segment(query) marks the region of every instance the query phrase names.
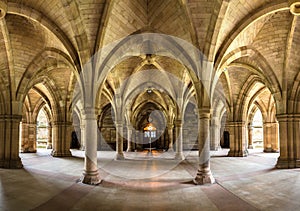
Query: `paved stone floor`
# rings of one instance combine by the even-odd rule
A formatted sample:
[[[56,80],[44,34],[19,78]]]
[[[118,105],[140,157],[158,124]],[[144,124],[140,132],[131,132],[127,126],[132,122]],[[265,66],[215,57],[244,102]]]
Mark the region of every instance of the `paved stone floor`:
[[[192,180],[195,176],[197,168],[197,152],[186,153],[186,160],[181,162],[171,159],[172,154],[165,153],[161,154],[154,151],[152,155],[141,152],[125,153],[128,159],[123,161],[114,161],[114,152],[98,152],[100,173],[103,180],[99,186],[92,186],[81,184],[78,180],[82,174],[83,166],[83,151],[72,150],[73,157],[67,158],[52,158],[49,151],[44,150],[34,154],[20,154],[25,169],[17,170],[0,169],[0,210],[115,210],[241,210],[300,210],[300,169],[280,170],[274,168],[278,154],[267,154],[252,150],[250,156],[243,158],[237,158],[225,157],[226,151],[211,152],[211,167],[217,184],[202,186],[196,186],[192,184]]]

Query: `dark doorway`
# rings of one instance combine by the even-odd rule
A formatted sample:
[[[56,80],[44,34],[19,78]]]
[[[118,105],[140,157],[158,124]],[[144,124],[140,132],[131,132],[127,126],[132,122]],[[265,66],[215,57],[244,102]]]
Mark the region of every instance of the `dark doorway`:
[[[221,147],[224,148],[230,148],[230,135],[228,131],[224,131],[223,136],[223,144],[221,141]]]

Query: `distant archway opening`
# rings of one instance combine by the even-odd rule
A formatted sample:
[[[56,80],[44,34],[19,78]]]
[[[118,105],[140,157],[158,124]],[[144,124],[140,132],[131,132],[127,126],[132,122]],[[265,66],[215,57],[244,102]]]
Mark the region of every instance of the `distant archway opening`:
[[[262,149],[264,148],[264,144],[263,130],[263,119],[261,111],[258,108],[253,117],[252,124],[252,144],[254,149]]]
[[[36,148],[39,149],[46,149],[47,147],[48,142],[49,138],[49,122],[48,120],[45,112],[44,109],[41,109],[38,114],[37,119],[37,123],[36,140]]]

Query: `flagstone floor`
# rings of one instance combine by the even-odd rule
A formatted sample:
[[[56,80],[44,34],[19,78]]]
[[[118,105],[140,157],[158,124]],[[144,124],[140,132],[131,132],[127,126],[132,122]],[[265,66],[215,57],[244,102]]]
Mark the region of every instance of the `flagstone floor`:
[[[146,152],[137,152],[125,153],[127,159],[123,161],[114,161],[115,152],[98,152],[98,162],[99,170],[102,180],[101,184],[97,186],[86,185],[79,182],[83,169],[84,151],[72,150],[73,157],[65,158],[53,158],[48,150],[41,150],[34,154],[20,154],[24,167],[20,170],[14,170],[0,169],[0,210],[98,210],[205,210],[297,210],[300,206],[300,169],[279,170],[274,168],[279,153],[266,154],[252,149],[248,157],[240,158],[226,157],[226,150],[211,153],[211,168],[216,181],[214,185],[197,186],[192,183],[197,171],[197,151],[185,152],[186,159],[180,162],[172,159],[172,153],[159,153],[154,150],[151,156]]]

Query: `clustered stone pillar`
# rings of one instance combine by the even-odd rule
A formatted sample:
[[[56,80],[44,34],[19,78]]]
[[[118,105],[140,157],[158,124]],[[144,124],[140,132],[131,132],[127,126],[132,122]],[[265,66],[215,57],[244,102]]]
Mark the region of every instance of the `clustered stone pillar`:
[[[230,135],[230,150],[228,154],[228,156],[235,157],[243,157],[248,155],[248,153],[246,141],[246,130],[245,123],[243,122],[230,122],[228,125],[228,127]]]
[[[51,154],[52,156],[57,157],[63,157],[72,156],[70,150],[71,137],[72,127],[72,123],[70,122],[53,122],[52,125],[52,138],[53,148]]]
[[[37,134],[36,133],[37,127],[36,123],[28,123],[22,122],[22,129],[21,146],[21,152],[24,153],[35,153],[36,151],[36,138]]]
[[[172,124],[168,124],[168,133],[169,143],[168,152],[174,152],[173,145],[173,125]]]
[[[86,184],[95,185],[99,184],[101,181],[99,174],[97,163],[97,122],[94,109],[85,109],[82,113],[82,119],[84,127],[84,132],[82,137],[85,144],[85,152],[84,167],[84,171],[83,175],[82,182]]]
[[[198,133],[199,132],[198,136],[199,156],[199,167],[196,178],[194,179],[194,183],[198,185],[209,184],[211,184],[215,182],[215,180],[213,176],[212,175],[210,168],[210,148],[209,144],[210,138],[210,112],[205,110],[200,110],[199,113],[199,123],[198,127],[199,127]]]
[[[176,141],[176,150],[175,159],[179,160],[183,160],[185,159],[183,153],[183,135],[182,130],[183,132],[182,124],[183,124],[182,120],[178,120],[176,123],[176,136],[177,134]]]
[[[299,132],[300,124],[300,115],[295,115],[284,114],[280,115],[277,115],[277,119],[279,123],[280,145],[280,156],[278,159],[276,167],[279,168],[299,168],[300,166],[300,130]]]
[[[264,135],[264,152],[278,152],[278,123],[274,122],[276,123],[264,123],[263,127]]]
[[[116,146],[116,155],[115,159],[118,160],[124,160],[125,158],[124,159],[123,146],[123,127],[122,123],[116,123],[116,143],[117,141]]]
[[[20,124],[22,117],[21,115],[3,115],[1,116],[0,117],[0,168],[6,168],[13,169],[22,168],[23,166],[21,160],[19,156],[19,142]]]

